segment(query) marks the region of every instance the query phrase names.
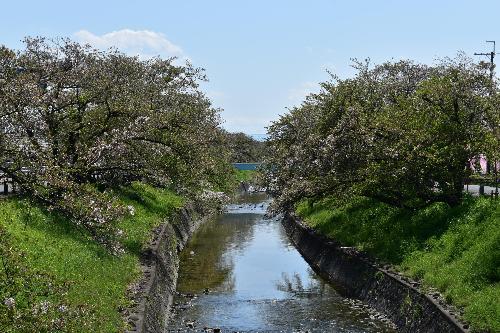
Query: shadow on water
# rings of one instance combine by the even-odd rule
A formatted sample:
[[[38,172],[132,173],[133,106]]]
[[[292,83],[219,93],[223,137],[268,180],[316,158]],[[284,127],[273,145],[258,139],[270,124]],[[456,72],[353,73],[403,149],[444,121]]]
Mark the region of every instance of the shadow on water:
[[[216,327],[226,332],[395,332],[388,323],[378,318],[377,314],[357,303],[342,297],[327,283],[314,273],[289,241],[279,221],[263,219],[268,201],[264,194],[254,194],[243,198],[235,204],[228,206],[227,212],[213,221],[202,226],[192,238],[181,255],[181,263],[177,290],[178,294],[174,301],[173,313],[168,332],[204,332]]]

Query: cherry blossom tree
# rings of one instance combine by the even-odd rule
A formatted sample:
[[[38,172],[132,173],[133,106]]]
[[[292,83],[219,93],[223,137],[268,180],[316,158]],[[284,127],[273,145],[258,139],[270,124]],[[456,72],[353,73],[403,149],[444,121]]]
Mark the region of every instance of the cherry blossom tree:
[[[145,60],[123,54],[116,50],[98,51],[87,45],[81,45],[68,39],[26,38],[24,50],[15,52],[4,47],[0,48],[0,169],[22,187],[26,194],[54,209],[65,213],[77,223],[90,231],[96,239],[118,252],[120,231],[115,228],[116,223],[126,212],[104,189],[139,180],[159,186],[167,186],[189,195],[201,194],[202,189],[218,189],[224,186],[231,173],[219,112],[198,88],[199,81],[206,80],[202,70],[191,65],[174,65],[174,59],[156,58]]]
[[[354,66],[358,72],[355,77],[343,80],[333,77],[331,81],[321,84],[322,92],[308,96],[301,106],[294,108],[269,127],[270,149],[266,163],[266,178],[278,208],[286,209],[302,198],[313,198],[330,195],[342,198],[358,195],[368,196],[395,206],[415,208],[437,201],[444,201],[451,205],[457,205],[462,198],[464,179],[471,173],[470,162],[483,153],[492,157],[498,149],[498,105],[490,95],[491,83],[486,68],[473,62],[462,54],[453,59],[446,59],[434,66],[424,66],[408,61],[390,62],[371,67],[369,62],[355,62]]]

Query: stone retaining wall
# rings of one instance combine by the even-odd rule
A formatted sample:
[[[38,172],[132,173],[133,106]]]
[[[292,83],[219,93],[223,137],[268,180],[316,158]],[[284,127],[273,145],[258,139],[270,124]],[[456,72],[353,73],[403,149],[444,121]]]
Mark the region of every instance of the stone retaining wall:
[[[141,266],[143,277],[137,284],[131,286],[130,294],[135,303],[135,307],[124,311],[124,315],[128,323],[129,329],[125,332],[144,333],[160,333],[164,332],[169,319],[170,309],[176,289],[179,264],[179,252],[183,249],[190,237],[199,226],[206,221],[211,214],[206,214],[201,208],[191,203],[175,212],[169,220],[156,229],[149,247],[142,253]]]
[[[347,297],[359,299],[390,318],[400,332],[407,332],[416,333],[420,332],[451,333],[458,333],[469,332],[468,325],[459,321],[456,310],[446,305],[439,293],[426,294],[420,290],[418,283],[400,275],[387,265],[381,265],[366,255],[353,248],[343,247],[338,243],[315,232],[310,228],[302,223],[299,218],[291,214],[287,214],[282,223],[288,235],[304,258],[316,272],[329,281],[340,287],[340,292]]]

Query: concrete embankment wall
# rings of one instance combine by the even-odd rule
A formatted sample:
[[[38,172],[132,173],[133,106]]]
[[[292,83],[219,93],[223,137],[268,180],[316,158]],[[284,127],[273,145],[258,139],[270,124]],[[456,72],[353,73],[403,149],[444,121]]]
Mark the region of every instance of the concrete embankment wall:
[[[146,333],[159,333],[164,332],[169,318],[170,310],[176,288],[179,264],[179,252],[183,249],[190,237],[198,227],[208,219],[213,214],[208,214],[194,204],[189,204],[175,212],[170,219],[154,231],[153,238],[148,248],[142,253],[141,268],[143,272],[143,278],[135,285],[131,287],[131,294],[136,306],[126,311],[125,316],[130,328],[125,332]]]
[[[288,235],[304,258],[318,274],[339,287],[341,293],[348,297],[358,299],[366,303],[378,311],[388,316],[397,327],[399,332],[432,332],[441,333],[468,332],[468,326],[459,322],[454,311],[447,307],[438,293],[426,294],[419,289],[419,284],[394,272],[390,267],[381,265],[367,256],[352,248],[343,247],[334,241],[317,233],[301,222],[299,218],[291,214],[287,214],[282,223]]]

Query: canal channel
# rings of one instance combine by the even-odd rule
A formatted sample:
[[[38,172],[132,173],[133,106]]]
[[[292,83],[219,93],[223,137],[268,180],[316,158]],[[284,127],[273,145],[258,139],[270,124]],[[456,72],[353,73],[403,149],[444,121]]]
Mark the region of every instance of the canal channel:
[[[279,219],[266,219],[265,213],[269,200],[264,193],[244,195],[235,203],[228,206],[224,214],[202,226],[194,235],[182,253],[177,290],[168,332],[373,332],[395,332],[391,325],[384,317],[356,301],[342,297],[333,286],[327,283],[311,269],[288,239]]]

